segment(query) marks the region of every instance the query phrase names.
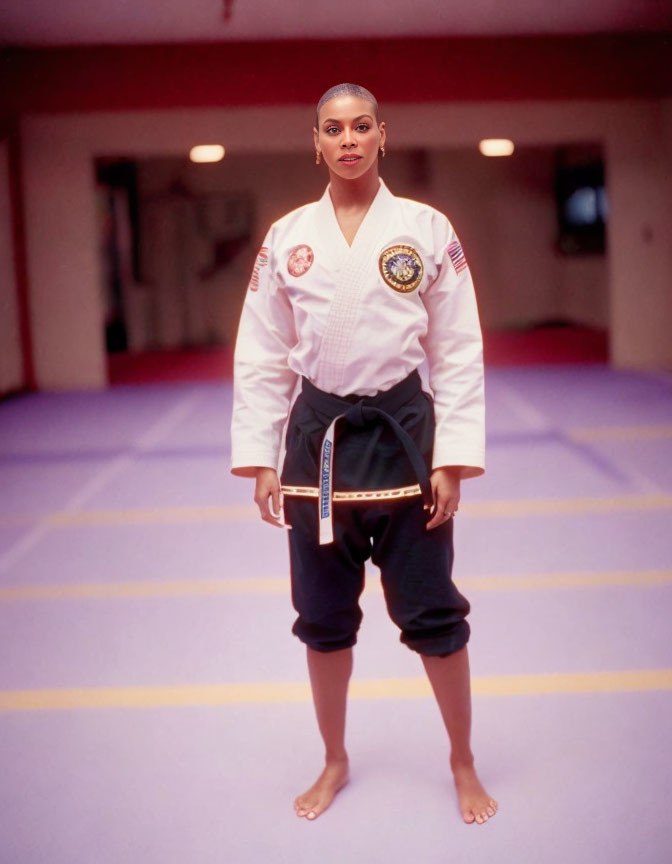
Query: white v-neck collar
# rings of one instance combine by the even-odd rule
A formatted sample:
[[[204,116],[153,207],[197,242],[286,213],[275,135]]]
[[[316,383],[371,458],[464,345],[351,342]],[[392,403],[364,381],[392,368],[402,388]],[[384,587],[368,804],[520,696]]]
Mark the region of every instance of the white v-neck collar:
[[[352,245],[348,244],[336,217],[334,205],[330,193],[330,184],[328,184],[318,204],[319,219],[325,229],[328,230],[330,243],[334,243],[346,253],[352,252],[361,244],[362,240],[369,232],[369,226],[377,224],[390,201],[393,197],[383,180],[379,176],[379,188],[355,234]]]
[[[322,336],[318,366],[318,376],[328,392],[336,392],[343,385],[348,356],[355,330],[354,326],[363,300],[365,283],[371,278],[371,259],[376,255],[388,232],[387,226],[394,212],[395,199],[380,177],[380,186],[354,237],[352,247],[348,245],[338,223],[328,187],[319,203],[319,230],[324,240],[326,254],[333,267],[333,293],[327,321]]]

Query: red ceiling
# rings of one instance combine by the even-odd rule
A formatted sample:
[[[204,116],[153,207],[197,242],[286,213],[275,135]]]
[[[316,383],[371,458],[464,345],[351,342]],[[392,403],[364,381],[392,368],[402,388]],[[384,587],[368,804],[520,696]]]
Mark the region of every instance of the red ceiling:
[[[5,48],[0,55],[3,77],[2,109],[5,113],[79,111],[248,105],[253,104],[313,104],[322,92],[337,81],[349,80],[366,85],[383,102],[473,101],[486,100],[635,98],[672,95],[672,34],[618,36],[400,39],[361,41],[298,41],[254,43],[194,43],[173,45],[74,47],[38,49]]]

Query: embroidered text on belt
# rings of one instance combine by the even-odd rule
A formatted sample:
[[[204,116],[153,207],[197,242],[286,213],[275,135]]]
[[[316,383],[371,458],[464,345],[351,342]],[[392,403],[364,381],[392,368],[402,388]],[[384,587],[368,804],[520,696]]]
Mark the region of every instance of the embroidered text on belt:
[[[332,509],[333,505],[333,467],[336,425],[343,420],[352,426],[362,428],[380,420],[386,423],[396,435],[403,447],[415,472],[426,507],[432,507],[433,498],[428,471],[423,457],[416,443],[411,437],[386,409],[394,410],[395,404],[400,407],[420,389],[420,379],[417,370],[393,387],[373,397],[363,397],[354,403],[319,389],[304,377],[302,381],[302,392],[308,404],[325,414],[333,417],[324,435],[321,447],[318,503],[319,511],[319,544],[323,545],[333,541]],[[374,400],[378,405],[370,404]]]

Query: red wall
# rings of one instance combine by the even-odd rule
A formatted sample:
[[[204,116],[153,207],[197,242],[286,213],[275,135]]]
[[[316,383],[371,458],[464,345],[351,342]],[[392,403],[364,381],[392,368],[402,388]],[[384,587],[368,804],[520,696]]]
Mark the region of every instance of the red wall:
[[[0,110],[9,113],[28,111],[48,112],[300,103],[312,105],[327,87],[344,80],[366,85],[382,101],[460,101],[540,99],[584,99],[658,97],[672,94],[672,33],[628,36],[478,38],[357,41],[277,41],[261,43],[196,43],[173,45],[91,46],[86,47],[3,49],[0,60],[3,83]]]

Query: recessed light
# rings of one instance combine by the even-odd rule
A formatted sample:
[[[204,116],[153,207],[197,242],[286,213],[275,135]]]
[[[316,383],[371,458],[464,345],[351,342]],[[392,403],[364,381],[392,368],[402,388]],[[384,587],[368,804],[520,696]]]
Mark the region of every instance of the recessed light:
[[[189,155],[191,161],[200,163],[221,161],[224,158],[225,152],[223,145],[198,145],[191,148]]]
[[[482,155],[489,156],[508,156],[512,154],[514,150],[514,145],[512,141],[508,139],[483,139],[477,144]]]

